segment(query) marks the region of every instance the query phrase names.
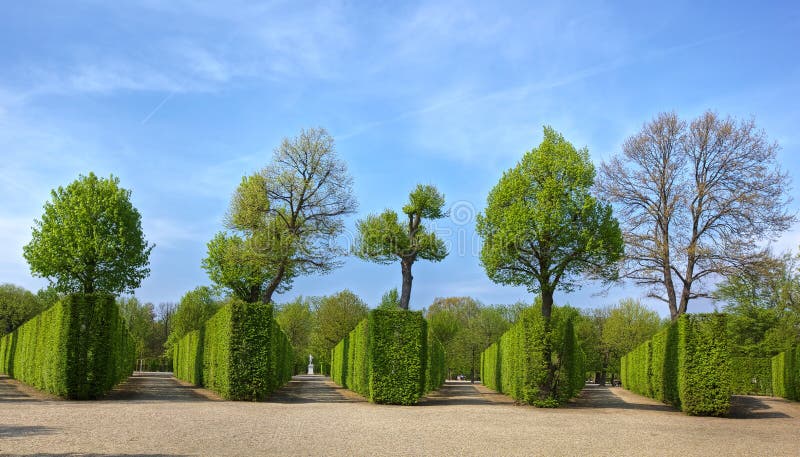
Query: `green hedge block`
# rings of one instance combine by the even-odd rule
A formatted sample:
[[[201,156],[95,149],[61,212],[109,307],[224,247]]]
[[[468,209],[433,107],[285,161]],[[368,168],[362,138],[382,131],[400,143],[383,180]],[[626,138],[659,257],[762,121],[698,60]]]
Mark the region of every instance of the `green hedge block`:
[[[203,385],[202,377],[203,371],[203,339],[202,329],[190,332],[186,335],[174,345],[172,350],[173,358],[173,373],[175,377],[195,385]]]
[[[369,353],[372,368],[370,372],[370,400],[378,403],[410,405],[417,402],[425,388],[425,378],[427,323],[420,312],[385,310],[372,310],[369,315],[368,331],[370,340]]]
[[[773,394],[790,400],[800,400],[800,346],[778,354],[771,359],[771,371]]]
[[[674,405],[690,415],[721,416],[729,413],[733,375],[730,352],[726,330],[726,317],[722,314],[708,314],[684,315],[668,327],[655,335],[652,339],[641,344],[621,359],[621,376],[624,387],[634,392]]]
[[[481,354],[481,377],[483,384],[489,388],[508,395],[521,402],[532,404],[550,405],[554,402],[561,403],[576,395],[583,388],[585,356],[575,335],[573,316],[566,310],[556,307],[551,318],[550,331],[546,331],[545,322],[538,307],[524,310],[518,322]],[[543,355],[547,344],[551,345],[553,358],[549,361],[557,368],[554,397],[548,400],[541,399],[542,388],[548,377],[548,362]]]
[[[682,315],[678,321],[679,340],[678,344],[679,376],[678,382],[682,410],[691,415],[714,416],[726,416],[730,410],[732,386],[731,358],[726,329],[726,316],[721,314]]]
[[[445,378],[444,350],[441,344],[429,337],[427,323],[420,312],[396,310],[372,310],[367,318],[361,322],[333,348],[331,355],[332,364],[330,369],[332,381],[362,395],[371,401],[378,403],[411,405],[416,403],[422,395],[441,386]]]
[[[202,329],[185,335],[173,348],[175,376],[185,381],[208,388],[227,400],[262,400],[291,379],[294,354],[288,338],[274,319],[272,305],[260,303],[248,303],[236,300],[223,307],[203,325]]]
[[[770,358],[742,357],[731,357],[731,375],[732,393],[736,395],[765,395],[769,396],[773,395],[772,382],[772,363]]]
[[[0,371],[46,392],[72,399],[93,399],[101,397],[132,373],[135,361],[135,345],[120,314],[114,298],[109,294],[74,294],[67,297],[0,340]]]
[[[445,366],[445,349],[441,342],[437,340],[429,328],[428,337],[428,351],[427,362],[426,385],[425,393],[439,389],[446,379]]]

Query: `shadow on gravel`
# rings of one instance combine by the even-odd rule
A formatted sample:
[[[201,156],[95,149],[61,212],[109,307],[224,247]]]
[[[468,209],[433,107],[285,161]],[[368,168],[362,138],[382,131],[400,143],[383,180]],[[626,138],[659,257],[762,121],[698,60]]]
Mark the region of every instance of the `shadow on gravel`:
[[[103,398],[104,400],[143,401],[166,401],[189,402],[209,401],[209,399],[197,392],[197,388],[180,384],[170,373],[136,372],[126,381],[118,386]]]
[[[37,402],[49,399],[54,399],[57,398],[37,391],[33,388],[25,385],[20,382],[5,375],[0,375],[0,403],[7,402]]]
[[[367,401],[356,394],[334,384],[326,377],[318,375],[299,375],[293,377],[288,384],[277,391],[269,398],[268,402],[273,403],[287,403],[291,404],[308,403],[356,403]]]
[[[0,456],[28,457],[104,457],[108,456],[131,457],[183,457],[183,455],[175,454],[112,454],[82,453],[53,453],[47,454],[43,453],[29,454],[10,454],[2,453]]]
[[[58,431],[58,429],[45,426],[24,426],[0,425],[0,439],[24,437],[38,435],[45,435],[52,434]]]
[[[488,400],[482,396],[475,386],[467,383],[461,383],[448,381],[437,390],[420,400],[417,406],[440,406],[463,405],[475,405],[488,406],[500,404]]]
[[[770,398],[761,398],[753,396],[733,396],[731,407],[731,411],[728,417],[736,419],[760,419],[783,418],[791,418],[792,416],[777,410],[769,403],[779,403],[783,401],[778,399]]]
[[[678,411],[677,409],[667,405],[662,404],[636,403],[627,402],[613,393],[610,387],[604,386],[587,386],[581,391],[581,395],[566,406],[573,408],[599,408],[653,411],[674,412]]]

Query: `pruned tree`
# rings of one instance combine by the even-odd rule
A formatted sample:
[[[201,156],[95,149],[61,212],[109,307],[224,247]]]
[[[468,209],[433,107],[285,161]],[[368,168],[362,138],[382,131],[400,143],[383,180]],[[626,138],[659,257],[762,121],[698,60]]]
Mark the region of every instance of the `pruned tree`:
[[[352,180],[345,164],[337,155],[332,137],[322,128],[305,130],[293,139],[285,139],[275,152],[271,163],[258,173],[243,179],[234,195],[225,221],[227,232],[220,232],[208,245],[208,255],[203,261],[203,267],[215,283],[247,301],[272,302],[273,294],[289,290],[294,277],[316,273],[327,273],[341,264],[339,257],[347,252],[335,244],[335,239],[344,229],[343,217],[354,212],[357,206],[352,190]]]
[[[407,218],[407,223],[403,223],[395,211],[388,209],[378,215],[370,215],[357,223],[358,234],[353,251],[359,258],[381,264],[390,264],[400,260],[402,279],[402,285],[400,299],[400,308],[407,310],[409,306],[412,283],[412,266],[419,259],[437,262],[443,260],[448,253],[444,242],[422,224],[423,219],[435,220],[445,216],[443,209],[445,202],[444,196],[433,185],[419,185],[409,194],[409,202],[402,209]]]
[[[769,141],[764,132],[757,129],[753,120],[740,121],[708,111],[688,124],[673,113],[661,113],[625,142],[621,153],[602,165],[598,190],[618,207],[623,221],[623,231],[627,246],[625,276],[639,284],[651,286],[649,296],[668,302],[672,320],[685,313],[691,300],[710,296],[704,284],[714,276],[726,276],[744,268],[763,253],[762,242],[774,238],[789,227],[795,218],[786,212],[788,178],[775,161],[779,145]]]
[[[81,176],[66,187],[61,187],[51,192],[51,201],[46,202],[41,220],[36,220],[32,232],[32,241],[23,248],[23,253],[34,275],[47,278],[56,291],[64,293],[84,293],[103,292],[115,294],[134,291],[149,273],[149,254],[154,246],[145,240],[141,225],[141,215],[130,201],[131,191],[119,187],[119,179],[113,176],[106,179],[97,177],[93,172],[86,176]]]

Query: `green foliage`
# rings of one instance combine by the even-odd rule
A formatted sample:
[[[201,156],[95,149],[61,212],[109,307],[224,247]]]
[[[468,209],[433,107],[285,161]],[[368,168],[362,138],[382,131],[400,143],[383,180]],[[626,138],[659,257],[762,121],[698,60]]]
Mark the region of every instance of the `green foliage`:
[[[446,366],[453,375],[471,373],[473,365],[473,355],[478,359],[474,362],[479,362],[479,354],[500,337],[509,328],[510,324],[507,318],[508,309],[498,306],[487,306],[470,297],[448,297],[446,298],[436,298],[426,311],[425,315],[432,333],[437,340],[443,344],[446,357]]]
[[[782,352],[771,359],[772,383],[773,395],[791,400],[800,401],[800,346]]]
[[[729,412],[732,387],[733,370],[726,330],[726,316],[721,314],[687,314],[623,357],[621,361],[623,386],[632,391],[674,405],[690,415],[723,416]]]
[[[38,296],[23,288],[10,284],[2,284],[0,287],[0,336],[9,333],[20,326],[26,321],[37,315],[47,307]]]
[[[154,306],[150,303],[142,304],[134,296],[123,298],[118,298],[117,303],[121,315],[125,321],[128,329],[135,342],[135,347],[137,358],[143,358],[147,355],[148,343],[152,338],[155,330],[155,313]]]
[[[112,296],[98,292],[97,294],[71,294],[0,340],[0,372],[47,392],[71,399],[93,399],[101,397],[121,381],[127,378],[133,370],[135,351],[134,344]]]
[[[172,348],[173,362],[173,372],[176,378],[177,378],[198,386],[204,385],[203,380],[203,375],[204,345],[203,328],[192,331],[184,335]]]
[[[545,321],[538,306],[524,310],[517,323],[501,336],[500,340],[487,348],[481,355],[481,380],[487,387],[510,396],[518,401],[542,407],[553,407],[575,396],[583,387],[584,365],[585,357],[579,345],[574,327],[577,311],[570,308],[555,308],[552,318],[552,331],[547,335]],[[545,348],[548,338],[553,350],[549,365],[545,353]],[[555,367],[555,374],[551,385],[547,385],[550,379],[548,365]],[[542,396],[542,392],[549,392],[548,396]]]
[[[411,269],[416,260],[421,259],[436,262],[443,260],[448,254],[444,241],[438,238],[435,233],[422,224],[423,219],[438,219],[444,217],[443,207],[445,203],[444,196],[433,186],[420,184],[409,194],[409,201],[403,208],[403,212],[408,218],[407,222],[401,221],[397,212],[389,209],[378,215],[370,215],[357,222],[358,235],[353,248],[353,253],[361,259],[381,264],[389,264],[399,260],[403,276],[402,291],[400,298],[400,308],[408,311],[412,280]]]
[[[714,298],[725,303],[724,310],[729,316],[729,336],[735,354],[751,357],[769,357],[800,344],[800,267],[798,263],[798,257],[787,253],[781,256],[768,255],[751,264],[746,272],[730,276],[716,287]]]
[[[444,381],[444,351],[439,341],[429,341],[427,325],[421,313],[401,310],[377,310],[370,311],[368,318],[362,321],[332,349],[331,377],[334,382],[358,393],[376,403],[411,405],[416,403],[422,395],[439,387]]]
[[[551,127],[544,127],[544,140],[538,147],[525,154],[517,165],[506,172],[488,196],[485,212],[477,216],[477,232],[484,240],[481,252],[481,261],[490,279],[499,283],[527,287],[530,292],[542,292],[546,308],[552,301],[552,293],[558,289],[570,291],[581,285],[577,278],[587,275],[604,279],[616,279],[616,266],[623,253],[623,241],[617,220],[612,216],[611,206],[599,202],[591,193],[596,172],[586,148],[577,150]]]
[[[316,273],[325,273],[342,264],[338,259],[343,252],[334,241],[344,228],[343,216],[353,213],[357,206],[352,193],[352,180],[344,163],[339,158],[334,147],[333,138],[323,129],[302,130],[296,138],[284,140],[275,151],[271,163],[261,171],[243,179],[232,199],[226,220],[226,232],[219,233],[208,245],[208,255],[203,261],[203,267],[217,285],[233,292],[239,299],[250,302],[260,301],[271,303],[273,294],[290,289],[294,277]]]
[[[446,376],[446,355],[444,346],[433,334],[429,326],[427,344],[428,349],[427,360],[427,367],[425,393],[430,392],[438,389],[445,382]]]
[[[180,302],[170,319],[171,328],[167,342],[167,347],[171,347],[179,340],[189,332],[201,329],[204,323],[208,320],[221,308],[221,304],[218,298],[210,288],[203,286],[194,289],[188,292],[182,297]]]
[[[702,315],[684,315],[678,320],[679,336],[678,352],[679,366],[679,376],[678,381],[682,410],[691,415],[718,416],[727,415],[730,409],[731,389],[730,349],[727,337],[726,316],[721,314],[706,314]]]
[[[427,325],[421,312],[390,311],[374,310],[369,315],[369,347],[371,368],[370,379],[370,400],[379,403],[410,405],[416,403],[425,390],[426,380]]]
[[[261,303],[249,303],[233,299],[229,304],[225,305],[198,330],[190,332],[177,342],[173,347],[175,374],[178,378],[196,385],[202,385],[216,392],[224,398],[232,400],[262,400],[275,390],[290,380],[293,373],[294,354],[288,337],[273,318],[273,305]]]
[[[311,337],[311,353],[316,356],[322,372],[327,366],[331,366],[330,354],[334,346],[348,335],[358,323],[367,316],[368,308],[365,302],[355,294],[347,289],[342,291],[313,301],[312,308],[314,315],[314,331]]]
[[[388,291],[382,295],[381,301],[377,308],[387,310],[391,310],[400,308],[400,301],[399,294],[397,288],[393,288]]]
[[[130,191],[119,187],[119,179],[113,176],[105,180],[91,173],[87,176],[81,176],[65,188],[61,187],[51,192],[51,202],[45,202],[43,218],[35,221],[30,243],[24,247],[24,255],[34,275],[48,278],[56,289],[64,293],[81,292],[85,293],[104,292],[113,294],[133,291],[149,273],[149,255],[153,247],[146,242],[141,226],[141,217],[130,201]]]
[[[733,395],[772,395],[772,364],[770,358],[743,357],[731,357],[732,389]]]
[[[276,310],[275,320],[286,333],[295,351],[295,359],[293,362],[295,372],[299,373],[306,369],[307,363],[307,357],[311,351],[311,339],[314,328],[314,314],[312,310],[312,301],[303,297],[299,297],[293,301],[279,306]],[[321,362],[317,359],[317,366]]]

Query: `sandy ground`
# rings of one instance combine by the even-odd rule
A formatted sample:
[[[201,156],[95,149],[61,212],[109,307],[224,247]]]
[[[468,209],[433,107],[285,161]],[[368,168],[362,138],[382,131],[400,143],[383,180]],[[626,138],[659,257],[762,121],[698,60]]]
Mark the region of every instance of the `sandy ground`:
[[[527,455],[637,455],[715,455],[800,456],[800,404],[767,397],[736,397],[735,417],[730,419],[689,417],[666,406],[618,388],[587,387],[580,398],[565,408],[549,410],[515,405],[506,397],[467,383],[452,382],[414,407],[374,405],[318,376],[300,376],[266,403],[223,402],[207,391],[179,383],[172,378],[154,374],[138,374],[104,401],[69,402],[42,395],[12,380],[0,377],[0,455],[96,456],[107,455],[365,455]]]

